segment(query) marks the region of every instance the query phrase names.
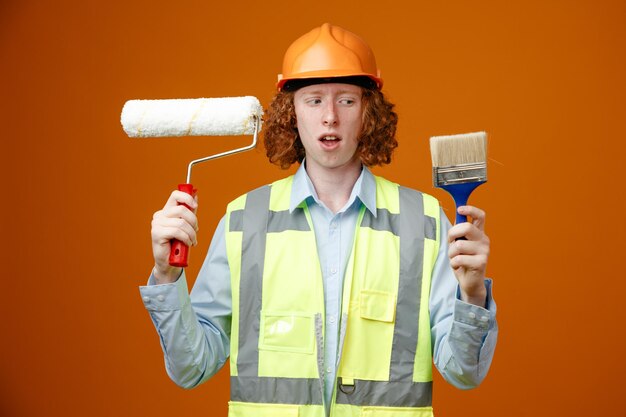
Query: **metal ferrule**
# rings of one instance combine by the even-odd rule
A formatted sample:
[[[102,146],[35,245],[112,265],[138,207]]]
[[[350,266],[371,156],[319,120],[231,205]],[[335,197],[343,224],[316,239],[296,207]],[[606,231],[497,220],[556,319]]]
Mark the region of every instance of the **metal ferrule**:
[[[433,167],[433,183],[435,187],[456,184],[460,184],[472,182],[483,182],[487,180],[487,171],[486,162],[476,163],[462,164],[453,166]]]
[[[191,183],[191,175],[192,167],[197,164],[203,162],[231,155],[253,149],[256,145],[259,131],[260,131],[261,122],[261,118],[255,114],[253,117],[255,121],[252,143],[247,146],[213,155],[206,157],[194,160],[189,163],[187,173],[187,184]]]

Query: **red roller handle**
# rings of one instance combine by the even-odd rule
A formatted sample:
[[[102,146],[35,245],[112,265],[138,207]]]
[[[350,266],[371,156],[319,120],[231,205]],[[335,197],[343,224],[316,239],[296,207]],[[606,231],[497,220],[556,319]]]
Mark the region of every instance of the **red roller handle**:
[[[172,238],[171,243],[171,249],[169,259],[169,263],[171,266],[182,267],[187,267],[188,261],[189,247],[181,241]],[[178,190],[186,193],[192,196],[195,196],[197,191],[192,184],[178,184]],[[193,210],[188,205],[183,203],[178,203],[184,205],[187,209]]]

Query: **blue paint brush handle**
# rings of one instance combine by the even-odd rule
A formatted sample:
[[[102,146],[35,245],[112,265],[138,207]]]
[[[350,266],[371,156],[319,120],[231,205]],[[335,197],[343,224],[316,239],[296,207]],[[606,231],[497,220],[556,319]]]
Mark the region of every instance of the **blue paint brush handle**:
[[[455,224],[467,222],[467,216],[461,215],[458,212],[458,207],[466,205],[470,195],[477,187],[486,181],[478,181],[476,182],[472,182],[456,184],[442,185],[440,187],[448,192],[453,198],[455,202],[456,208],[455,212],[456,214],[456,220]]]

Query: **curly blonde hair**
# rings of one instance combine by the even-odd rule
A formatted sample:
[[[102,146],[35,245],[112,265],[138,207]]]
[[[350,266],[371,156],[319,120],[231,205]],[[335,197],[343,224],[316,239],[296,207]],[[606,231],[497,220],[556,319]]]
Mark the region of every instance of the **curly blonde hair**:
[[[362,128],[358,138],[359,143],[357,149],[363,164],[367,166],[381,165],[390,163],[393,151],[398,145],[395,136],[398,118],[393,109],[394,105],[386,100],[382,92],[378,90],[361,87],[363,111],[362,118]],[[296,162],[300,163],[305,158],[305,150],[299,137],[294,102],[294,92],[284,90],[277,93],[270,104],[264,122],[264,140],[267,156],[272,163],[286,169]]]

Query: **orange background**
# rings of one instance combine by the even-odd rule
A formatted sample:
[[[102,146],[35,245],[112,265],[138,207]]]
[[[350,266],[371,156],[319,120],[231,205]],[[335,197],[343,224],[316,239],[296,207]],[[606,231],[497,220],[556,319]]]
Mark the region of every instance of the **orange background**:
[[[389,99],[398,105],[400,147],[391,166],[374,171],[403,184],[435,194],[452,214],[450,197],[431,187],[428,136],[486,130],[490,133],[490,180],[470,200],[488,212],[488,231],[493,243],[488,274],[494,277],[501,333],[492,370],[481,388],[466,392],[454,389],[437,376],[434,403],[438,416],[626,416],[624,304],[626,289],[623,261],[625,226],[623,211],[626,98],[626,1],[436,1],[378,2],[350,1],[281,2],[141,1],[5,1],[0,2],[0,44],[3,211],[3,275],[0,329],[0,416],[225,415],[228,396],[227,369],[196,390],[183,391],[166,378],[158,339],[136,289],[147,280],[151,266],[149,220],[178,182],[183,182],[188,161],[247,143],[249,138],[128,139],[120,127],[119,116],[125,100],[140,98],[183,98],[255,95],[267,106],[286,46],[300,35],[328,20],[362,35],[375,50]],[[193,281],[226,203],[235,196],[286,174],[267,162],[261,146],[256,151],[209,163],[194,170],[193,182],[200,190],[200,246],[193,250],[189,277]]]

